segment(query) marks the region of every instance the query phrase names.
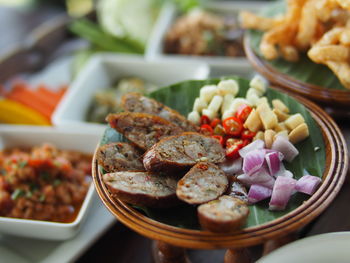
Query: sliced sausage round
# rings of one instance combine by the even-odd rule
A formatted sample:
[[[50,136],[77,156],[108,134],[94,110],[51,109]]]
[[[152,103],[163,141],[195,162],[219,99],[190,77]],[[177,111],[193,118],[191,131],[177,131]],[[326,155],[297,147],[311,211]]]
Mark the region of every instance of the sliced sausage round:
[[[222,162],[225,158],[224,150],[219,141],[211,137],[205,136],[198,133],[188,132],[179,135],[166,138],[163,139],[152,147],[144,156],[143,163],[146,170],[153,171],[166,171],[188,169],[197,163],[202,161],[216,163]]]
[[[223,195],[219,199],[200,205],[197,209],[199,221],[202,228],[208,230],[212,232],[223,233],[228,233],[233,232],[241,228],[245,225],[247,218],[249,214],[249,209],[246,203],[239,199],[231,196]]]
[[[107,172],[130,171],[144,171],[142,160],[143,151],[132,145],[128,143],[116,142],[117,143],[112,143],[104,145],[99,147],[97,151],[96,156],[98,163]]]
[[[147,172],[131,172],[126,171],[122,172],[108,173],[103,175],[103,180],[114,197],[131,204],[139,206],[158,207],[158,208],[169,207],[179,204],[179,201],[176,196],[177,179],[175,177],[167,175],[163,175]]]
[[[153,146],[157,142],[163,138],[168,136],[175,135],[182,133],[183,131],[181,128],[160,117],[154,115],[142,113],[137,113],[125,112],[127,113],[111,114],[107,115],[107,121],[109,122],[110,126],[122,134],[130,141],[142,149],[147,150]]]
[[[178,112],[172,109],[153,99],[143,96],[138,93],[128,93],[123,96],[121,104],[122,108],[126,111],[133,112],[139,112],[151,114],[156,115],[165,119],[179,126],[185,131],[198,131],[198,127],[188,120]]]
[[[224,193],[227,188],[228,184],[228,180],[226,174],[216,165],[211,163],[203,162],[198,163],[187,172],[183,178],[178,182],[176,192],[178,198],[183,201],[190,204],[201,204],[216,199]]]

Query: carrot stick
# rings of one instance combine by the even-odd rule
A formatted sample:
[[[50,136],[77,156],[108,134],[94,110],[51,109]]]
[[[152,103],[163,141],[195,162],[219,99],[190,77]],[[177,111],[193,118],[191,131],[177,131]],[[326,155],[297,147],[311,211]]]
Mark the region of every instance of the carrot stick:
[[[24,89],[15,89],[7,95],[7,98],[14,100],[23,104],[36,110],[45,116],[45,117],[50,118],[52,113],[54,109],[51,105],[47,104],[45,100],[37,95],[37,94],[30,90]]]
[[[60,99],[58,92],[55,92],[49,89],[44,85],[40,84],[36,90],[37,93],[41,94],[41,96],[45,97],[49,103],[55,107],[56,107]]]
[[[27,96],[29,97],[28,100],[32,99],[36,100],[47,107],[49,109],[50,109],[54,110],[55,106],[55,103],[48,98],[47,97],[47,96],[40,93],[35,90],[26,89],[20,88],[22,89],[16,88],[18,89],[14,89],[13,92],[18,95],[19,94],[25,94],[22,96]]]

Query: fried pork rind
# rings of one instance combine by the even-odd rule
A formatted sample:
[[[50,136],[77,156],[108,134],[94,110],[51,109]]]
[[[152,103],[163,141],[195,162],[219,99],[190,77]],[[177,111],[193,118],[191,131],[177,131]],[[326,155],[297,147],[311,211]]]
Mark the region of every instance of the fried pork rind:
[[[304,6],[302,9],[301,17],[298,29],[298,32],[296,36],[296,43],[300,50],[307,50],[312,42],[317,31],[317,26],[318,20],[315,5],[318,0],[314,0],[312,1],[308,1]]]
[[[282,22],[282,19],[274,18],[270,18],[262,17],[246,11],[242,11],[240,14],[240,21],[243,28],[253,28],[257,30],[266,31],[277,25]]]
[[[324,64],[330,68],[338,78],[344,87],[350,89],[350,67],[349,63],[350,57],[350,48],[349,44],[350,36],[350,28],[344,27],[336,27],[325,33],[321,39],[316,43],[313,46],[308,52],[309,58],[316,63]]]
[[[308,55],[310,59],[317,63],[323,63],[327,61],[330,61],[339,62],[348,60],[350,56],[350,52],[349,48],[344,46],[338,45],[333,45],[321,46],[315,45],[314,47],[309,50]]]
[[[260,30],[265,32],[261,40],[259,48],[263,57],[268,60],[273,60],[282,57],[286,60],[292,62],[298,62],[301,53],[306,53],[313,62],[326,65],[333,71],[345,88],[350,88],[350,0],[287,0],[287,11],[285,15],[276,17],[268,18],[263,17],[247,12],[241,12],[241,24],[243,28]]]

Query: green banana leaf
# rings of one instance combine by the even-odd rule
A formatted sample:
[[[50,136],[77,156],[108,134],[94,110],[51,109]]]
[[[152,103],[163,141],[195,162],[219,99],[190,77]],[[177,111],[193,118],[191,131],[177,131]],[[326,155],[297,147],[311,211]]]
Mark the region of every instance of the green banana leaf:
[[[281,58],[274,60],[268,62],[274,69],[280,72],[288,75],[300,81],[312,84],[331,89],[348,90],[344,88],[338,79],[332,71],[327,67],[321,64],[317,64],[313,62],[308,58],[306,54],[301,54],[299,62],[289,62]],[[278,2],[271,4],[260,13],[265,16],[272,17],[281,14],[285,13],[286,6],[284,1],[278,1]],[[263,57],[260,52],[259,47],[263,34],[263,32],[254,30],[248,30],[247,33],[249,35],[251,47],[258,56]]]
[[[292,113],[301,113],[304,117],[309,127],[311,136],[305,140],[296,145],[300,153],[298,157],[294,159],[292,163],[285,163],[286,168],[294,173],[295,178],[299,178],[308,172],[316,176],[321,177],[323,173],[325,165],[325,146],[320,128],[313,119],[307,109],[302,105],[292,98],[273,89],[268,89],[266,95],[269,101],[276,98],[281,99],[290,109]],[[192,109],[195,98],[199,96],[199,92],[201,87],[207,84],[217,84],[221,79],[212,79],[201,81],[186,81],[162,88],[148,95],[185,115],[187,115]],[[141,211],[151,218],[158,221],[175,226],[184,228],[199,229],[195,206],[183,205],[184,206],[168,209],[155,209],[143,207],[136,207]],[[296,193],[291,199],[286,210],[282,211],[268,211],[268,201],[250,206],[250,214],[246,224],[246,228],[262,224],[283,216],[297,207],[309,197],[300,193]],[[124,140],[125,139],[112,128],[107,128],[101,141],[101,144]],[[240,86],[240,90],[238,96],[244,96],[249,87],[249,81],[238,77],[230,77],[237,80]]]

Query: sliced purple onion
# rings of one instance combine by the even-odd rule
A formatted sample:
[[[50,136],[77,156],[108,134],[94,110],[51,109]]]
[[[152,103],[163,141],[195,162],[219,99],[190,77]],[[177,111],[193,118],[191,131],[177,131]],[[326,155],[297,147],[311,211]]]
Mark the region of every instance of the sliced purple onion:
[[[289,162],[293,162],[292,161],[299,153],[297,149],[294,146],[289,140],[282,136],[277,136],[276,140],[273,143],[271,149],[281,152],[284,156],[284,159]]]
[[[281,176],[285,176],[291,178],[295,177],[294,176],[292,172],[288,170],[285,170],[283,175],[282,173]]]
[[[303,193],[310,195],[311,195],[316,191],[318,187],[321,183],[322,182],[321,178],[315,176],[309,175],[305,175],[298,180],[296,184],[296,190]]]
[[[226,159],[224,162],[219,165],[221,169],[225,172],[226,175],[231,175],[240,174],[243,172],[242,169],[242,165],[243,159],[241,158],[237,158],[239,159],[233,159],[235,160],[230,159]]]
[[[266,154],[269,153],[273,153],[278,152],[278,151],[270,149],[265,149]]]
[[[284,157],[282,153],[275,151],[273,152],[267,153],[265,156],[266,162],[268,166],[270,173],[270,175],[274,176],[280,169],[281,163]]]
[[[280,163],[280,168],[278,172],[274,174],[274,177],[277,178],[277,176],[284,176],[285,174],[286,169],[285,168],[283,162]]]
[[[282,162],[280,165],[280,170],[274,175],[276,179],[279,176],[285,176],[291,178],[295,177],[294,176],[293,173],[288,170],[286,170]]]
[[[246,175],[250,175],[254,173],[260,169],[263,165],[265,160],[265,150],[263,149],[257,149],[259,150],[254,150],[247,153],[243,159],[243,165],[242,169],[243,171]]]
[[[239,150],[239,152],[240,156],[244,158],[248,153],[254,150],[263,149],[265,145],[265,143],[264,141],[259,139],[260,140],[256,140]]]
[[[266,199],[271,196],[272,192],[273,191],[269,188],[259,185],[252,185],[249,190],[248,195],[248,202],[251,204],[253,204],[263,200]]]
[[[274,185],[275,181],[275,180],[269,173],[265,167],[261,167],[259,170],[254,173],[250,175],[242,174],[238,176],[237,177],[238,180],[245,185],[250,186],[256,184],[272,189]]]
[[[269,210],[284,210],[291,196],[292,195],[296,185],[296,180],[288,177],[286,176],[278,176],[276,180],[273,188],[272,195],[269,205]]]

